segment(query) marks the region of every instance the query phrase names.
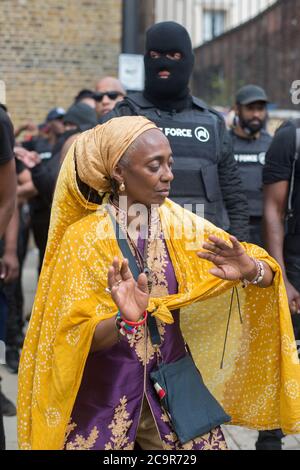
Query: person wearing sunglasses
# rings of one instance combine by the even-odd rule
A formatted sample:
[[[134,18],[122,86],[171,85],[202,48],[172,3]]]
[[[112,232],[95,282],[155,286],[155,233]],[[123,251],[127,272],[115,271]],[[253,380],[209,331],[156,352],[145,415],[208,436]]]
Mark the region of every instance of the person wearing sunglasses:
[[[96,90],[95,96],[96,104],[96,111],[100,121],[101,121],[102,116],[106,114],[112,110],[118,102],[122,101],[126,93],[125,89],[121,83],[117,78],[111,77],[105,77],[98,81],[95,88]]]

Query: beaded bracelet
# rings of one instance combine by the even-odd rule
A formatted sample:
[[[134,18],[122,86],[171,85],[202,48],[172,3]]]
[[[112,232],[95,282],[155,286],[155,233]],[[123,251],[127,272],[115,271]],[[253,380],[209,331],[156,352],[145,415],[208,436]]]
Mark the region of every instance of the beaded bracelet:
[[[264,266],[262,262],[254,258],[252,258],[255,264],[257,269],[257,273],[253,280],[251,281],[246,280],[248,279],[242,279],[242,287],[244,288],[251,284],[254,285],[258,285],[263,280],[265,273],[265,271]]]
[[[122,319],[127,325],[136,327],[141,326],[146,322],[148,314],[147,310],[145,310],[142,315],[142,319],[137,322],[133,322],[123,318],[124,317],[121,317]]]
[[[119,333],[125,336],[129,339],[131,339],[134,335],[138,333],[142,324],[144,324],[147,318],[147,315],[143,314],[143,320],[140,322],[132,322],[131,321],[132,325],[128,324],[122,317],[120,312],[119,311],[116,317],[116,327]]]

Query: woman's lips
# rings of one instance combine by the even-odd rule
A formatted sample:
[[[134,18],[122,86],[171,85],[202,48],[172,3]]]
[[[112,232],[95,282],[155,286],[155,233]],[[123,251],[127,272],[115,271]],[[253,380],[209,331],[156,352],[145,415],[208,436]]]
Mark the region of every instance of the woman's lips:
[[[167,189],[163,190],[157,191],[161,196],[168,197],[170,192],[170,189]]]

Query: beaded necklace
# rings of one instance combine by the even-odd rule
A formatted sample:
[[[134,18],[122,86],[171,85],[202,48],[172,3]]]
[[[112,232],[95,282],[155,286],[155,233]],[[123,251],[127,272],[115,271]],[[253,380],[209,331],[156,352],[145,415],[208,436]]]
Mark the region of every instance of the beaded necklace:
[[[126,212],[121,210],[116,202],[110,197],[108,206],[111,205],[108,209],[109,211],[112,207],[114,210],[114,216],[122,229],[126,235],[126,239],[133,255],[134,255],[136,261],[140,272],[146,274],[148,282],[148,289],[150,294],[152,289],[153,283],[153,275],[152,271],[148,265],[147,260],[148,256],[149,240],[149,236],[151,232],[151,211],[148,211],[148,216],[147,235],[145,239],[143,254],[140,250],[137,245],[134,241],[129,234],[127,224],[127,216]]]

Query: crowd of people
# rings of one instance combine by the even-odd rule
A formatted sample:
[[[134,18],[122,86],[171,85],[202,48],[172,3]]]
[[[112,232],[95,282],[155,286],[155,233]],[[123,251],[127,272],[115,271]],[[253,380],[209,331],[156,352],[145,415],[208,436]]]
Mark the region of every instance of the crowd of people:
[[[147,375],[145,390],[138,379],[145,368],[150,377],[157,360],[153,349],[142,358],[143,343],[149,340],[141,333],[150,314],[141,315],[154,298],[175,299],[166,304],[172,312],[174,324],[157,301],[156,305],[158,329],[163,342],[159,353],[168,364],[184,355],[185,347],[179,324],[180,309],[200,299],[214,286],[216,296],[242,280],[249,293],[245,305],[254,305],[253,287],[259,308],[256,315],[263,315],[268,305],[264,299],[264,289],[276,284],[269,298],[285,320],[272,325],[281,337],[290,336],[293,327],[294,335],[291,341],[300,340],[300,189],[299,180],[300,122],[294,121],[284,122],[273,138],[267,131],[268,93],[257,85],[247,84],[237,91],[233,107],[235,116],[231,128],[227,129],[223,117],[199,98],[191,94],[188,85],[193,70],[194,58],[190,37],[184,27],[172,21],[153,25],[146,33],[145,62],[145,87],[143,92],[128,93],[117,78],[105,77],[97,82],[94,90],[84,89],[78,92],[69,108],[55,107],[49,111],[44,122],[38,125],[27,123],[13,130],[6,105],[0,102],[0,233],[1,239],[0,338],[6,344],[6,368],[17,374],[20,366],[19,439],[21,448],[166,449],[225,449],[226,444],[218,421],[205,435],[196,434],[185,448],[168,416],[160,417],[161,408]],[[161,206],[160,223],[153,229],[161,233],[152,247],[139,238],[129,244],[142,274],[134,276],[132,264],[119,263],[117,250],[104,243],[96,249],[88,238],[94,236],[92,228],[97,216],[92,213],[106,202],[110,208],[107,213],[119,223],[119,196],[126,196],[130,203]],[[172,212],[181,217],[178,207],[188,209],[192,224],[196,223],[193,214],[206,218],[204,250],[192,259],[176,241],[164,242],[164,223]],[[66,276],[72,277],[73,270],[87,271],[100,286],[108,284],[106,295],[87,282],[88,301],[79,305],[86,323],[74,316],[71,323],[79,329],[82,322],[86,325],[76,341],[62,320],[53,320],[51,312],[68,302],[73,316],[78,300]],[[31,232],[39,252],[40,283],[20,365],[20,356],[27,327],[22,286],[22,273]],[[289,432],[287,415],[271,420],[271,412],[257,418],[259,434],[256,449],[281,449],[284,432]],[[88,247],[101,274],[96,275],[86,258],[71,258],[68,267],[58,256],[70,245],[79,249],[81,238]],[[77,382],[45,367],[43,379],[38,376],[43,346],[50,353],[44,361],[67,361]],[[1,448],[5,447],[2,417],[16,415],[15,404],[0,391],[0,418]],[[41,405],[33,383],[47,379],[49,394],[44,390],[48,403]],[[113,434],[111,422],[116,426],[118,405],[127,416],[120,435]],[[72,337],[77,346],[76,355],[65,347],[57,352],[52,344]],[[43,323],[50,321],[56,333],[50,347],[44,343]],[[282,272],[289,308],[288,316],[279,292],[284,287],[277,279]],[[228,409],[246,423],[242,404],[237,402]],[[43,420],[42,408],[60,411],[61,421],[53,415]],[[68,400],[59,408],[59,396],[72,388]],[[53,291],[58,282],[66,284],[65,291],[56,296]],[[280,355],[272,358],[275,372],[280,368]],[[90,313],[103,308],[103,321]],[[103,378],[93,378],[95,367],[102,370]],[[183,300],[182,285],[190,295],[189,302]],[[29,398],[34,390],[38,406],[34,407]],[[195,332],[202,325],[194,316]],[[115,372],[119,367],[123,371],[116,382]],[[158,274],[153,267],[159,264],[164,268]],[[297,417],[297,404],[289,412]],[[74,425],[65,433],[70,417]],[[183,256],[175,262],[176,250]],[[59,392],[54,386],[58,381],[62,384]],[[249,354],[249,371],[254,360]],[[187,274],[181,280],[179,273],[185,270]],[[111,395],[115,401],[108,409]],[[131,241],[127,227],[122,227]],[[215,266],[209,272],[208,263]],[[201,283],[194,278],[196,271]]]

